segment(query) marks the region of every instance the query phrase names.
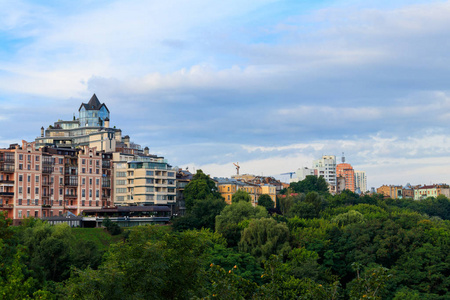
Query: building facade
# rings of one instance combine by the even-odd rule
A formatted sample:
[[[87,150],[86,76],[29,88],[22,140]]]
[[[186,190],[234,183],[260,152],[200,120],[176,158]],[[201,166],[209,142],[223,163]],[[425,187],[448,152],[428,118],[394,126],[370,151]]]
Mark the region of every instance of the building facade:
[[[355,175],[353,167],[350,164],[346,163],[341,163],[336,165],[336,176],[339,177],[343,177],[345,180],[345,189],[355,192]]]
[[[218,191],[225,200],[226,204],[232,204],[232,197],[234,193],[240,190],[247,192],[250,196],[252,205],[255,206],[258,204],[258,199],[262,194],[266,194],[270,196],[272,200],[276,203],[276,186],[268,184],[258,184],[241,181],[235,179],[223,178],[215,178],[216,183]]]
[[[334,193],[335,191],[336,193],[336,156],[332,155],[323,155],[322,158],[313,162],[313,168],[317,170],[317,176],[322,176],[326,181],[329,185],[330,192]]]
[[[367,179],[366,172],[364,171],[358,171],[356,170],[354,171],[355,175],[355,187],[356,191],[358,188],[361,193],[365,193],[368,191],[367,184]]]

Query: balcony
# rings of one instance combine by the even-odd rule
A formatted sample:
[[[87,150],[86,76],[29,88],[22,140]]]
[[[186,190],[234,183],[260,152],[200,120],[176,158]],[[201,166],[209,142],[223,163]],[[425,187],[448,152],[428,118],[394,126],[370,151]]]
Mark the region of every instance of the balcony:
[[[0,157],[0,162],[9,163],[14,163],[15,161],[14,157]]]
[[[0,185],[3,186],[12,186],[14,185],[14,181],[8,180],[0,180]]]
[[[66,180],[64,185],[67,186],[72,186],[77,187],[78,185],[78,180]]]
[[[9,196],[7,197],[12,196],[10,197],[14,196],[14,192],[0,192],[0,196]]]
[[[102,161],[102,167],[103,169],[107,169],[111,168],[111,164],[110,161]]]
[[[14,169],[14,165],[0,165],[0,172],[3,172],[14,173],[15,167]]]
[[[63,195],[66,197],[64,198],[77,198],[77,194],[75,193],[71,193]]]
[[[0,209],[13,209],[14,207],[14,205],[12,204],[0,204]]]
[[[42,207],[42,209],[51,209],[51,205],[49,204],[43,204]]]
[[[77,206],[73,205],[65,205],[64,208],[70,210],[76,210],[77,208]]]
[[[42,173],[47,174],[51,174],[53,171],[53,167],[45,166],[43,166],[42,171]]]

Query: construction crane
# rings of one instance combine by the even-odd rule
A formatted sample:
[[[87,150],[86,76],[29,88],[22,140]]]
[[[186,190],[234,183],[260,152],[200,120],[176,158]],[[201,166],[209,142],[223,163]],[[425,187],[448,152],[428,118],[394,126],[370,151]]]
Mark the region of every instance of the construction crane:
[[[233,162],[234,166],[236,166],[237,175],[239,175],[239,171],[240,167],[238,161],[237,163],[234,163]]]
[[[295,172],[286,172],[288,173],[283,173],[279,175],[290,175],[290,179],[292,179],[292,175],[297,173]]]

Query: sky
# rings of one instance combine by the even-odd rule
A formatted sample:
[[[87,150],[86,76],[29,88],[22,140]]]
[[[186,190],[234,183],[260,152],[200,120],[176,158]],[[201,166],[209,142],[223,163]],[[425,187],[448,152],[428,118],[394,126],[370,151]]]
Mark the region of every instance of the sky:
[[[122,129],[134,142],[150,148],[150,152],[163,156],[174,166],[195,170],[200,169],[213,176],[228,177],[236,173],[233,163],[239,162],[241,173],[270,176],[288,180],[289,176],[280,174],[311,166],[313,161],[324,155],[336,155],[339,163],[342,152],[355,169],[366,171],[369,187],[378,187],[384,184],[424,184],[450,182],[450,139],[448,132],[450,121],[450,1],[352,0],[278,1],[272,0],[206,1],[202,0],[176,1],[95,1],[89,0],[67,1],[0,1],[0,148],[23,140],[32,141],[39,135],[41,126],[47,127],[59,119],[70,121],[82,102],[87,103],[94,93],[111,111],[111,125]]]

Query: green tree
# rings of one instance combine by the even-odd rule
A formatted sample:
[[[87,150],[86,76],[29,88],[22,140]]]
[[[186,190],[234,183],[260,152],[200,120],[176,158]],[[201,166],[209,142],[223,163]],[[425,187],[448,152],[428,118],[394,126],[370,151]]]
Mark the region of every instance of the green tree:
[[[349,212],[340,214],[333,218],[332,222],[339,224],[341,226],[345,226],[354,223],[364,223],[365,219],[363,215],[359,212],[354,210],[350,210]]]
[[[216,184],[208,175],[204,174],[202,170],[197,170],[197,171],[193,178],[186,187],[183,193],[185,200],[186,210],[190,211],[194,205],[195,201],[200,200],[204,200],[211,196],[214,198],[221,198],[220,194],[217,190]]]
[[[289,244],[289,230],[286,224],[282,223],[277,223],[274,219],[268,218],[251,220],[247,228],[244,229],[239,246],[240,251],[249,253],[262,261],[268,259],[273,254],[280,255],[286,257],[291,248]]]
[[[228,246],[232,247],[236,247],[239,241],[241,236],[241,232],[245,226],[244,222],[247,220],[268,217],[267,210],[261,206],[253,207],[251,203],[247,202],[239,202],[226,206],[218,216],[216,216],[216,231],[224,236],[227,240]]]
[[[265,207],[268,210],[274,208],[274,202],[271,197],[267,194],[262,194],[258,199],[258,205]]]
[[[304,180],[298,182],[294,182],[290,184],[290,187],[294,193],[304,193],[306,194],[313,191],[318,193],[322,195],[327,194],[329,193],[328,189],[328,185],[326,181],[322,176],[318,177],[313,175],[307,175]]]
[[[251,202],[251,198],[248,192],[241,190],[237,190],[232,196],[232,203],[243,202]]]
[[[215,227],[215,219],[226,206],[225,201],[221,198],[213,198],[210,195],[207,199],[201,200],[196,201],[190,212],[185,216],[174,219],[173,224],[173,228],[178,231],[189,229],[195,229],[208,228],[214,231]]]

